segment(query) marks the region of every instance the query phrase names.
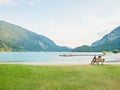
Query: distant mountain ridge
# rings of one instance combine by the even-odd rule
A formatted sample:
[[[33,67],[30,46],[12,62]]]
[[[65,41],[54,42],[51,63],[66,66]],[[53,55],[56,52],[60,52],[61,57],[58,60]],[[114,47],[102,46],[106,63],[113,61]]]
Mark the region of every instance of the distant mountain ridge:
[[[103,36],[103,38],[92,43],[91,46],[84,45],[82,46],[77,47],[72,50],[75,52],[94,52],[92,51],[97,52],[101,51],[99,52],[104,51],[111,51],[115,49],[119,49],[120,51],[120,26],[116,28],[109,33]]]
[[[107,43],[112,42],[117,39],[120,38],[120,26],[116,28],[108,34],[104,36],[103,37],[103,38],[91,44],[93,45],[90,46],[99,46]]]
[[[70,51],[71,49],[66,47],[62,47],[55,44],[53,41],[46,37],[42,35],[40,35],[28,30],[16,25],[3,21],[0,21],[0,51]]]

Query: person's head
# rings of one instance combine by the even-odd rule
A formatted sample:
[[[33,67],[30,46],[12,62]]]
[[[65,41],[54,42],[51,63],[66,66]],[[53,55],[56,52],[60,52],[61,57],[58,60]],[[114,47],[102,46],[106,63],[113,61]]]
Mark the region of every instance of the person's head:
[[[98,56],[98,58],[101,58],[101,56]]]

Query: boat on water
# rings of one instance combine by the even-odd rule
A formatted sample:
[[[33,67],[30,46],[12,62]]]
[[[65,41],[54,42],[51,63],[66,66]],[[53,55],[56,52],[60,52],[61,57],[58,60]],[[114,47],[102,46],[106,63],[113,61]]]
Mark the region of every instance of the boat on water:
[[[67,57],[71,57],[75,55],[69,54],[62,54],[64,55],[60,55],[58,56]]]
[[[66,57],[79,56],[105,56],[102,54],[62,54],[58,56]]]

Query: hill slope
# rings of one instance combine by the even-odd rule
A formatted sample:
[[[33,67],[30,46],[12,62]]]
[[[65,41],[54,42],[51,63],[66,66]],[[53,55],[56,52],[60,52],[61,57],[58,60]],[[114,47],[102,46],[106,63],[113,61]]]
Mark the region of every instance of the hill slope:
[[[15,25],[9,23],[4,21],[0,21],[0,49],[6,51],[67,51],[71,50],[65,47],[61,47],[56,45],[53,41],[42,35],[40,35],[25,29],[19,26]]]
[[[106,35],[103,36],[103,38],[95,42],[90,46],[94,47],[101,47],[102,50],[108,50],[119,49],[120,51],[120,26],[116,28]]]
[[[91,51],[89,52],[93,51],[97,52],[95,51],[105,51],[103,50],[110,51],[115,49],[119,49],[120,51],[120,26],[116,28],[108,34],[103,36],[103,38],[91,44],[93,45],[89,46],[86,46],[86,45],[74,48],[73,51],[79,52],[84,51],[82,52],[87,51],[85,52]]]
[[[91,44],[93,45],[90,46],[98,46],[111,43],[114,44],[120,43],[115,41],[118,40],[116,41],[120,40],[119,37],[120,39],[120,26],[116,28],[108,34],[104,36],[103,37],[103,38]]]

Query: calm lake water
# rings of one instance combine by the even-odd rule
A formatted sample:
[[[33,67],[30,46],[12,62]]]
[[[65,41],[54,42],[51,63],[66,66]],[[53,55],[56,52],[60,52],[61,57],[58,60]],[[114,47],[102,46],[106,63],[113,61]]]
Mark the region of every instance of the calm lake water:
[[[91,60],[92,60],[93,56],[78,56],[66,57],[62,57],[58,55],[65,54],[70,54],[74,55],[79,54],[79,55],[86,54],[92,55],[97,54],[102,54],[100,53],[93,52],[91,53],[92,52],[86,53],[88,52],[82,53],[84,52],[79,53],[69,52],[1,52],[0,55],[0,62],[16,62],[36,64],[41,64],[39,63],[46,64],[90,64]],[[120,53],[118,54],[109,54],[105,56],[102,57],[106,59],[106,61],[105,63],[120,63]]]

